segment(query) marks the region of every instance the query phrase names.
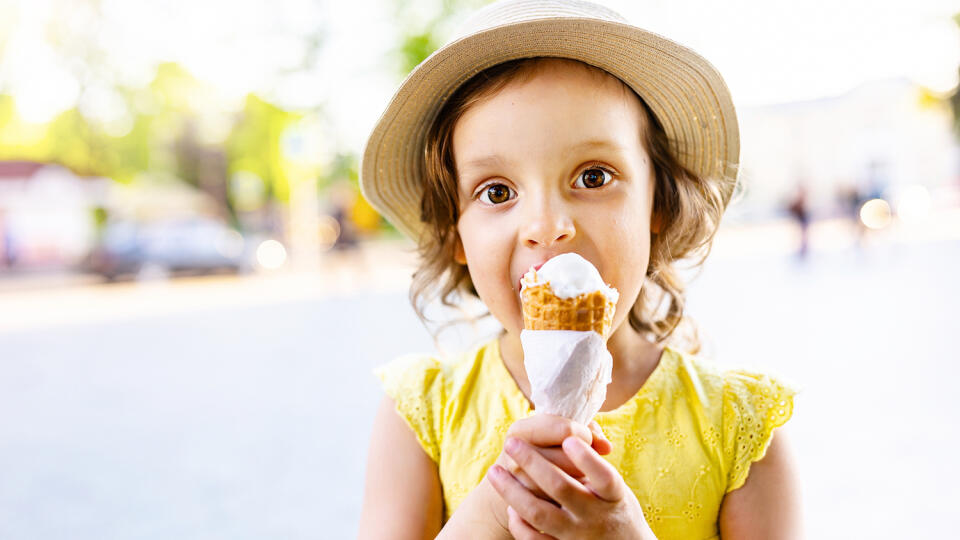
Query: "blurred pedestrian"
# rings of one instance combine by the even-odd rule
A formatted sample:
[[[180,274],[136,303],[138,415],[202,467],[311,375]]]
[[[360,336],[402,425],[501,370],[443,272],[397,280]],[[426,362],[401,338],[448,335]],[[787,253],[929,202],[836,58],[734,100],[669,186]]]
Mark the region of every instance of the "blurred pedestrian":
[[[11,269],[16,263],[17,256],[15,240],[13,230],[5,213],[0,212],[0,267]]]
[[[332,249],[344,251],[351,250],[357,247],[357,236],[354,224],[350,218],[350,208],[341,202],[334,205],[332,216],[336,221],[338,226],[338,233]]]
[[[332,185],[327,192],[327,196],[330,215],[336,220],[338,229],[337,235],[332,248],[341,251],[351,251],[358,247],[358,239],[357,228],[352,218],[353,209],[358,197],[357,188],[346,180],[340,180]]]
[[[854,245],[856,249],[861,249],[864,235],[866,232],[866,227],[860,217],[860,210],[866,199],[855,183],[849,183],[840,187],[837,192],[837,196],[843,217],[848,223],[854,237]]]
[[[793,196],[788,205],[788,211],[792,218],[799,226],[801,232],[799,245],[797,253],[797,257],[802,261],[806,259],[808,255],[809,245],[809,231],[810,213],[808,205],[808,196],[806,184],[802,183],[798,184]]]

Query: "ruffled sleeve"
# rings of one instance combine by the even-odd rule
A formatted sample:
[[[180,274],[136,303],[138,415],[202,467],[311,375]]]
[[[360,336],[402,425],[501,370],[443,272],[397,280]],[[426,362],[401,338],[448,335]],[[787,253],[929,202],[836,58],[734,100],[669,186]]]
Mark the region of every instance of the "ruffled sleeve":
[[[444,407],[446,400],[443,366],[437,359],[421,355],[406,355],[398,358],[389,363],[374,370],[374,374],[380,379],[386,393],[395,401],[397,410],[413,431],[424,450],[434,462],[439,462]]]
[[[723,447],[725,462],[728,468],[726,493],[735,490],[745,483],[752,463],[763,458],[772,439],[772,431],[790,420],[793,410],[793,400],[796,390],[766,375],[742,371],[730,371],[724,374],[723,403]]]

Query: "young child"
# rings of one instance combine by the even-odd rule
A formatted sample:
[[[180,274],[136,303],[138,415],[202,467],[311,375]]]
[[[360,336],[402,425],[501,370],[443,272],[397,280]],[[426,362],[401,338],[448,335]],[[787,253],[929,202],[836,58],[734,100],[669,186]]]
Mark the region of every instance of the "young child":
[[[369,456],[360,538],[605,538],[678,539],[795,538],[798,534],[797,489],[790,455],[780,427],[791,417],[794,391],[764,374],[722,370],[673,343],[683,318],[684,286],[673,264],[682,258],[705,257],[735,186],[739,149],[737,122],[728,90],[716,70],[692,50],[630,25],[608,9],[578,0],[516,0],[494,4],[476,13],[459,36],[428,58],[405,80],[372,133],[364,154],[361,183],[365,195],[397,228],[418,242],[422,262],[410,291],[418,315],[433,293],[450,305],[476,294],[504,329],[496,338],[452,359],[407,355],[378,370],[387,394],[376,417]],[[613,372],[603,407],[589,426],[549,414],[532,414],[521,346],[520,277],[531,267],[569,251],[588,259],[620,294],[607,347],[613,358]]]

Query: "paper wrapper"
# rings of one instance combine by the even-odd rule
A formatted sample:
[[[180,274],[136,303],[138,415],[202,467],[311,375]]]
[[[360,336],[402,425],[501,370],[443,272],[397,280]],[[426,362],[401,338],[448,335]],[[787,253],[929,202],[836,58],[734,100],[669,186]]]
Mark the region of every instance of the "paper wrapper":
[[[521,330],[521,341],[524,354],[524,365],[531,389],[531,399],[537,413],[547,413],[562,416],[584,424],[589,423],[605,402],[607,384],[612,381],[612,358],[602,337],[593,331],[547,330],[525,330]]]

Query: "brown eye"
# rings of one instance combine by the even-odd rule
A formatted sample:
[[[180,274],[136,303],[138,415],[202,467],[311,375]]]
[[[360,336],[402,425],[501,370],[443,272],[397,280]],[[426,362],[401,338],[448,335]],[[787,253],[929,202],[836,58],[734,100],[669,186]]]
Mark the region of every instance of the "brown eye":
[[[594,188],[601,187],[607,183],[608,183],[610,174],[603,169],[594,167],[586,170],[580,174],[576,183],[577,187]]]
[[[490,184],[481,194],[481,200],[490,204],[501,204],[511,199],[511,189],[507,186],[503,184]]]

